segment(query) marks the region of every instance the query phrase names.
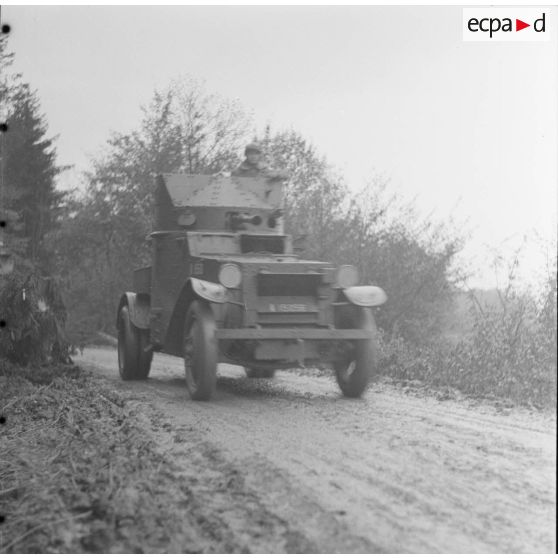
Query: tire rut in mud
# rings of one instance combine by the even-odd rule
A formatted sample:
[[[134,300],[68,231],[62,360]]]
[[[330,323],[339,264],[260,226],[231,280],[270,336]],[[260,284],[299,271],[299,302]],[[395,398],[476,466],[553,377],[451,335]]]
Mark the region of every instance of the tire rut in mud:
[[[257,493],[246,484],[242,463],[234,463],[227,460],[218,449],[202,440],[187,428],[170,428],[164,418],[153,417],[152,422],[154,437],[166,458],[172,465],[172,478],[168,479],[177,493],[184,493],[190,523],[195,525],[200,543],[199,552],[240,553],[315,553],[321,550],[301,532],[262,503]]]

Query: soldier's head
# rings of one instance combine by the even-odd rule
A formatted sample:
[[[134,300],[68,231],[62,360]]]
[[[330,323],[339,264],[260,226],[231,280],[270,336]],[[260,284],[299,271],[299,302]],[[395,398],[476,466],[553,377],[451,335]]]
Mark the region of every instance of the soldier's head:
[[[249,163],[254,165],[261,161],[262,155],[262,150],[260,145],[256,143],[251,143],[246,146],[245,151],[245,156]]]

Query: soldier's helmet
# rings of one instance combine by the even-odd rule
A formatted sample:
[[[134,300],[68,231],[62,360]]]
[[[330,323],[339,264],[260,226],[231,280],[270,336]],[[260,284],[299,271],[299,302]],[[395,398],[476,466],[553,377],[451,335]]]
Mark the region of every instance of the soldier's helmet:
[[[261,145],[255,142],[251,142],[253,143],[248,144],[245,149],[245,155],[247,155],[249,151],[250,152],[256,152],[261,154],[263,151]]]

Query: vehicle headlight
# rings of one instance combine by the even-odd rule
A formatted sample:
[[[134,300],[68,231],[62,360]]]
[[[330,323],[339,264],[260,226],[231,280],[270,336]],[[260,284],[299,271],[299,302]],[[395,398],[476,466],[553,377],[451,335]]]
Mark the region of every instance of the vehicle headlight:
[[[337,271],[337,285],[341,288],[346,288],[354,286],[358,284],[359,280],[359,275],[358,270],[355,266],[349,265],[341,265]]]
[[[240,268],[238,265],[231,263],[226,263],[221,266],[218,277],[219,281],[224,287],[229,288],[234,288],[238,287],[241,283],[242,279],[242,273]]]

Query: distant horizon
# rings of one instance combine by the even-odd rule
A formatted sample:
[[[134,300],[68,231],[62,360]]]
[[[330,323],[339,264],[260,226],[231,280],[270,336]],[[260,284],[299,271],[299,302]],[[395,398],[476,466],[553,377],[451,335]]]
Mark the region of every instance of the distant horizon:
[[[461,257],[478,270],[470,285],[491,288],[497,286],[488,262],[491,249],[500,247],[508,256],[527,238],[523,283],[533,282],[544,266],[544,257],[534,237],[538,234],[551,245],[556,239],[558,116],[554,93],[558,90],[558,54],[556,34],[547,43],[463,43],[461,36],[461,8],[452,6],[406,7],[364,6],[355,7],[231,6],[114,7],[3,6],[3,19],[13,26],[7,49],[15,53],[14,67],[37,92],[52,136],[60,135],[56,143],[59,165],[73,164],[75,168],[61,177],[60,184],[67,188],[91,163],[90,157],[101,150],[111,131],[128,132],[139,124],[140,106],[148,102],[156,88],[164,88],[175,77],[187,73],[205,82],[208,91],[239,100],[254,116],[254,127],[261,131],[268,122],[277,130],[293,128],[310,141],[345,178],[352,191],[359,191],[376,173],[390,179],[390,190],[406,200],[414,200],[420,214],[446,221],[449,216],[470,224],[472,238]],[[556,9],[545,8],[555,23]]]

